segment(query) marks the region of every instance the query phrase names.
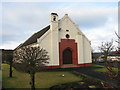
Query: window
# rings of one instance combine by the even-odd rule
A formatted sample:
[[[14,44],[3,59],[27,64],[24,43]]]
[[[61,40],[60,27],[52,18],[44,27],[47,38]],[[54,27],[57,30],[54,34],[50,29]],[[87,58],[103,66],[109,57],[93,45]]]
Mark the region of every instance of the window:
[[[66,38],[69,39],[70,37],[70,35],[68,34],[66,34]]]

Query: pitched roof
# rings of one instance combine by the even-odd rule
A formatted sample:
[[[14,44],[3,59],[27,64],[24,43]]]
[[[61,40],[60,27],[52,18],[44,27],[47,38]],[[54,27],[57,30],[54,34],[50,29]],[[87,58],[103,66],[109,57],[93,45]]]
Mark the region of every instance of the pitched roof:
[[[18,47],[18,48],[32,44],[37,42],[38,37],[39,38],[50,29],[50,25],[48,25],[48,26],[44,28],[36,33],[35,33],[22,44]]]

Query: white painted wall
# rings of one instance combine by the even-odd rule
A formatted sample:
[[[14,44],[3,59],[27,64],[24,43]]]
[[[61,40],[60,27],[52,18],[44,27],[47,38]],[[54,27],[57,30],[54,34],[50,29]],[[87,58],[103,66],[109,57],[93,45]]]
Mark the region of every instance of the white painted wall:
[[[76,36],[78,31],[75,24],[72,22],[68,16],[69,15],[65,15],[60,21],[59,24],[59,28],[61,28],[60,33],[59,31],[60,35],[59,33],[59,39],[66,39],[65,35],[68,34],[70,35],[70,39],[76,39]],[[66,30],[69,30],[69,32],[66,32]]]
[[[91,48],[90,43],[85,37],[83,40],[83,44],[84,52],[83,50],[84,56],[83,54],[84,59],[84,63],[91,63],[92,62],[91,59]]]
[[[84,63],[84,59],[83,52],[84,51],[83,46],[83,36],[82,35],[78,33],[77,38],[76,42],[77,41],[78,54],[78,64],[83,64]]]
[[[49,29],[41,38],[37,39],[37,41],[40,47],[46,50],[47,51],[50,58],[49,63],[48,65],[52,65],[51,56],[51,39],[50,41],[51,35],[51,31]]]

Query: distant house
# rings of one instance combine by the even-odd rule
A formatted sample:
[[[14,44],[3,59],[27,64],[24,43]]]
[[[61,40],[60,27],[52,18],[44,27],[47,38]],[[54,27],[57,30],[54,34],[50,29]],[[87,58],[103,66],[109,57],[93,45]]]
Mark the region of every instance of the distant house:
[[[49,25],[41,30],[34,34],[23,43],[18,46],[17,48],[20,48],[26,46],[35,46],[37,45],[41,47],[42,48],[46,49],[50,57],[49,64],[46,66],[49,68],[60,68],[75,67],[86,66],[90,66],[92,65],[91,56],[91,44],[87,37],[83,34],[77,25],[72,21],[68,15],[69,14],[65,14],[63,18],[59,19],[58,18],[58,14],[56,13],[51,13],[50,20],[50,25]]]
[[[115,52],[110,52],[112,53],[108,55],[107,60],[112,62],[113,61],[120,61],[120,54],[114,51]],[[93,56],[92,60],[93,58],[93,62],[104,62],[104,55],[101,53],[93,53],[92,58]]]
[[[113,52],[108,56],[108,60],[115,61],[120,61],[120,52],[119,51],[115,51]]]
[[[114,51],[108,56],[108,60],[115,61],[120,61],[120,52],[118,51]]]
[[[115,61],[120,61],[120,54],[119,56],[117,55],[110,55],[112,56],[108,56],[108,60]]]

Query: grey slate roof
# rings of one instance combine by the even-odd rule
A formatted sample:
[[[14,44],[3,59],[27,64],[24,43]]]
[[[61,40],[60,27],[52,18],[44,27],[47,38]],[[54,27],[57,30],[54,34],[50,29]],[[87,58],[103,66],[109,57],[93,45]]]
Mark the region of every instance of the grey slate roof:
[[[36,33],[35,33],[22,44],[21,44],[16,48],[18,48],[32,44],[37,42],[38,37],[39,38],[50,29],[50,25],[48,25],[48,26],[44,28]]]

